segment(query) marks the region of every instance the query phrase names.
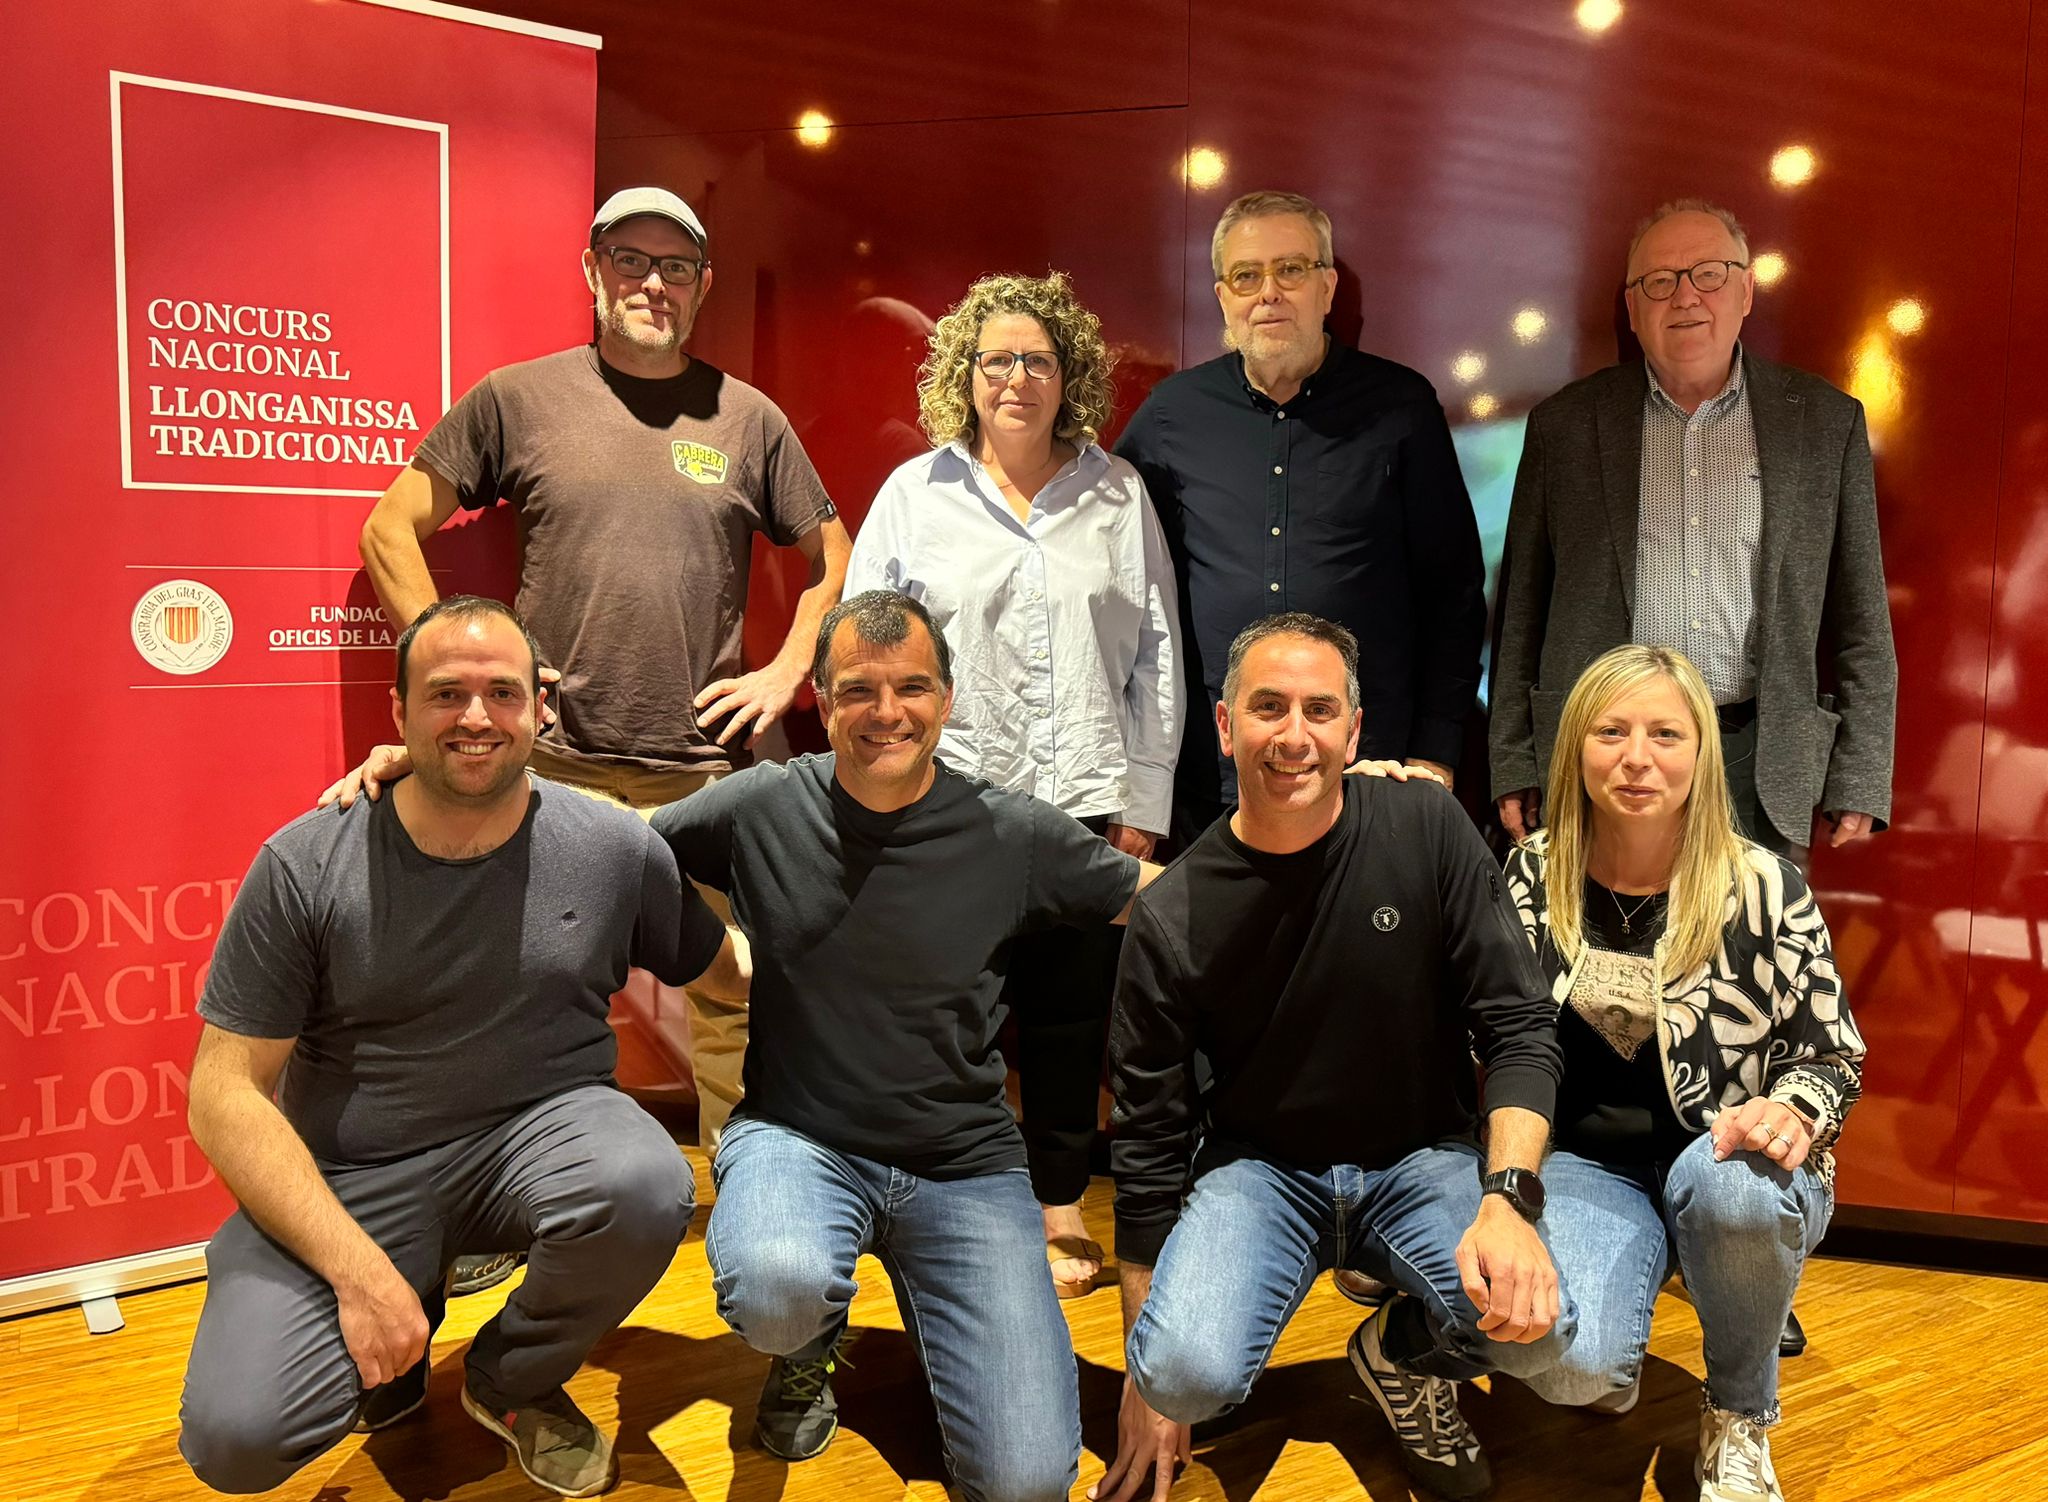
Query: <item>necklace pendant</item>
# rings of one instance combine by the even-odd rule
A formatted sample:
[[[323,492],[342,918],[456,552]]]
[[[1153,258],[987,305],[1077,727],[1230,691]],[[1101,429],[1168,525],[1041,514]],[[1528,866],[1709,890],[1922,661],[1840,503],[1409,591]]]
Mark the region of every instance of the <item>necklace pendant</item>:
[[[1623,913],[1622,920],[1624,934],[1630,934],[1633,930],[1628,916]]]

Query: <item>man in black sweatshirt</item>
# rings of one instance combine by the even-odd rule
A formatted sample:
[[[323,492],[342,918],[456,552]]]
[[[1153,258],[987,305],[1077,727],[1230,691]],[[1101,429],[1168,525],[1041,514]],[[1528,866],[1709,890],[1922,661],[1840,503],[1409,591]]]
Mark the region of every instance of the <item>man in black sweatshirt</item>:
[[[1393,1427],[1411,1477],[1441,1497],[1474,1497],[1491,1483],[1485,1460],[1455,1401],[1455,1382],[1495,1369],[1523,1375],[1555,1362],[1576,1323],[1540,1234],[1540,1164],[1560,1071],[1554,1011],[1488,850],[1443,788],[1342,774],[1360,735],[1355,639],[1339,625],[1291,613],[1253,623],[1232,644],[1217,733],[1238,772],[1240,807],[1208,829],[1136,902],[1121,966],[1110,1050],[1116,1113],[1116,1237],[1129,1346],[1116,1460],[1090,1496],[1123,1502],[1152,1470],[1159,1499],[1187,1451],[1188,1426],[1241,1403],[1315,1277],[1327,1267],[1360,1269],[1398,1291],[1352,1335],[1349,1357]],[[1484,1148],[1473,1050],[1486,1067]],[[1199,1089],[1193,1061],[1206,1056],[1213,1078]]]

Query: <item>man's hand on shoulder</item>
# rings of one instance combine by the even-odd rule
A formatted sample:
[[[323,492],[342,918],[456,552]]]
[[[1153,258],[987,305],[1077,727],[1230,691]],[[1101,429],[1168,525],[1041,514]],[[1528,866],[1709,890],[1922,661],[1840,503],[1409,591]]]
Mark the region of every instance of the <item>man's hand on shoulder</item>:
[[[402,745],[384,744],[374,747],[363,763],[329,786],[319,797],[316,806],[322,808],[337,804],[342,810],[352,807],[359,794],[365,795],[373,802],[378,800],[383,784],[401,779],[412,771],[408,750]]]
[[[1453,783],[1450,770],[1440,764],[1422,761],[1402,762],[1384,759],[1362,759],[1345,768],[1345,774],[1387,778],[1396,781],[1433,781],[1449,789]]]
[[[1477,1328],[1491,1339],[1507,1343],[1532,1343],[1549,1332],[1561,1310],[1556,1270],[1538,1232],[1501,1194],[1483,1196],[1478,1214],[1456,1247],[1455,1258],[1466,1293],[1481,1314]]]

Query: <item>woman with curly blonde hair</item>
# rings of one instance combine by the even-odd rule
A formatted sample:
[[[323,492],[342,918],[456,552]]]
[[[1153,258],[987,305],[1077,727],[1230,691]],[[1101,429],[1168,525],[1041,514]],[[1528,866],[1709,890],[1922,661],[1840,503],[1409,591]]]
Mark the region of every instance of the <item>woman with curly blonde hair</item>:
[[[922,426],[934,450],[902,465],[882,487],[857,537],[844,592],[886,588],[918,598],[946,637],[959,669],[953,710],[938,751],[950,768],[1055,804],[1129,854],[1146,858],[1167,827],[1183,709],[1179,688],[1177,586],[1163,534],[1136,470],[1097,442],[1111,415],[1113,358],[1096,319],[1057,271],[1042,278],[1003,274],[981,278],[933,330],[918,384]],[[1077,1204],[1086,1186],[1115,961],[1116,933],[1057,929],[1016,943],[1004,995],[1018,1024],[1024,1139],[1056,1289],[1065,1298],[1090,1292],[1103,1272],[1103,1248],[1088,1238]]]

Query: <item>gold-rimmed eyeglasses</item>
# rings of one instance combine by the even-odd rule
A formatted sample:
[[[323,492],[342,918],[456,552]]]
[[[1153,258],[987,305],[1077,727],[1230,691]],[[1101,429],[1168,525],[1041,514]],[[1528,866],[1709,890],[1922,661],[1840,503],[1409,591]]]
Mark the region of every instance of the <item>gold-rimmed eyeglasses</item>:
[[[1324,260],[1298,257],[1288,257],[1267,264],[1243,263],[1226,268],[1222,281],[1234,293],[1240,296],[1251,296],[1258,293],[1269,275],[1281,290],[1291,291],[1299,288],[1313,271],[1328,269]]]

